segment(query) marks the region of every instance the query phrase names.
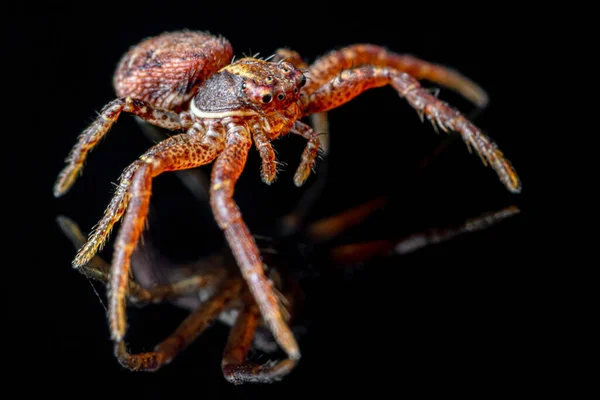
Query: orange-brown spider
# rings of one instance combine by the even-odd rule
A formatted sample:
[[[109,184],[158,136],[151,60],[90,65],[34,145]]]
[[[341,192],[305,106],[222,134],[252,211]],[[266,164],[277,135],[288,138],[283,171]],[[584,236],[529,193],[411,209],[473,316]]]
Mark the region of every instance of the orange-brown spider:
[[[124,349],[124,337],[126,330],[125,301],[130,275],[130,259],[146,220],[153,178],[164,172],[193,168],[215,161],[211,178],[210,201],[217,223],[223,231],[244,279],[266,325],[289,358],[283,364],[292,366],[300,356],[300,351],[280,309],[272,284],[265,275],[259,251],[233,199],[234,187],[243,169],[253,140],[262,159],[262,180],[269,185],[276,177],[277,165],[271,141],[290,132],[306,138],[308,142],[293,180],[297,186],[303,185],[313,167],[319,148],[318,134],[299,119],[339,107],[368,89],[390,84],[420,114],[445,131],[458,131],[469,147],[477,151],[484,163],[491,164],[509,191],[520,192],[520,183],[516,173],[494,143],[465,117],[422,87],[417,80],[426,79],[455,90],[478,105],[488,102],[485,93],[475,84],[455,71],[406,55],[395,54],[375,45],[353,45],[323,56],[307,68],[308,81],[301,69],[306,66],[293,51],[280,51],[278,60],[269,61],[248,57],[232,62],[233,49],[226,39],[199,32],[183,31],[162,34],[145,40],[131,49],[121,60],[114,77],[114,84],[118,98],[106,105],[96,120],[80,135],[54,188],[54,196],[60,196],[70,188],[80,171],[88,153],[108,131],[123,111],[131,113],[157,126],[181,132],[155,145],[124,171],[115,194],[104,215],[75,257],[73,264],[77,269],[85,266],[105,243],[114,224],[125,216],[116,241],[109,277],[109,316],[111,335],[117,349]],[[151,368],[169,361],[168,352],[158,351],[137,360]]]

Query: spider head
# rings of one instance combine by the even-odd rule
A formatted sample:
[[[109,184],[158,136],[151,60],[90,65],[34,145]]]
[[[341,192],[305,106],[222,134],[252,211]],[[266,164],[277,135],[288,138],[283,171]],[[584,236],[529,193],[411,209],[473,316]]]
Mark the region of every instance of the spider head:
[[[306,79],[302,72],[290,63],[284,61],[278,62],[271,62],[250,58],[245,58],[229,66],[230,72],[241,77],[241,88],[246,101],[256,108],[266,111],[284,109],[294,103],[299,101],[301,87],[306,83]]]

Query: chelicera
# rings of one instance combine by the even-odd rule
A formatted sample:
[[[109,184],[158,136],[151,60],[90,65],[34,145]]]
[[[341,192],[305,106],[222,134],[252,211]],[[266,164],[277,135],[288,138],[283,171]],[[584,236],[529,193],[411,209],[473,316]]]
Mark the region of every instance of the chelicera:
[[[202,32],[182,31],[162,34],[145,40],[130,49],[121,60],[113,77],[117,98],[106,105],[92,124],[80,135],[54,188],[55,197],[61,196],[71,187],[81,170],[88,153],[106,134],[122,112],[131,113],[156,126],[179,132],[154,146],[123,171],[115,194],[104,215],[72,262],[75,268],[85,267],[105,243],[115,223],[124,218],[115,243],[112,262],[108,276],[109,322],[116,353],[123,365],[137,369],[155,369],[166,363],[193,338],[197,321],[189,321],[176,341],[151,353],[128,354],[123,340],[126,332],[126,297],[130,280],[131,257],[145,224],[152,188],[152,179],[163,172],[189,169],[213,162],[210,191],[210,202],[215,218],[231,249],[249,292],[258,307],[262,320],[289,358],[278,364],[265,366],[261,373],[269,381],[287,373],[300,357],[298,345],[288,326],[271,281],[265,274],[259,250],[233,198],[235,184],[243,170],[250,148],[254,142],[262,160],[262,180],[269,185],[276,179],[277,163],[271,142],[283,135],[291,133],[304,137],[308,142],[294,177],[295,184],[301,186],[310,174],[320,147],[318,132],[299,120],[305,116],[316,115],[341,106],[368,89],[390,85],[420,114],[442,130],[458,132],[470,148],[479,154],[483,162],[492,166],[505,186],[512,192],[520,192],[520,182],[516,173],[492,140],[460,113],[422,87],[418,80],[424,79],[452,89],[480,106],[487,102],[487,95],[476,84],[455,71],[406,55],[395,54],[379,46],[363,44],[349,46],[323,56],[309,66],[293,51],[281,49],[271,61],[249,57],[233,61],[233,49],[226,39]],[[237,284],[225,282],[221,302],[238,290]],[[256,372],[246,371],[241,364],[235,375],[256,382]]]

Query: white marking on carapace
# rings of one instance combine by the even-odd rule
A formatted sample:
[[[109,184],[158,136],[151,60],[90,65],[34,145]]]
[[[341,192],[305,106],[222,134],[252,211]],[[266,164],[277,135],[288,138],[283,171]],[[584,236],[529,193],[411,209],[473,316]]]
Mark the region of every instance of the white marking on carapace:
[[[249,110],[237,110],[218,112],[208,112],[199,110],[195,105],[193,100],[190,104],[190,112],[195,116],[199,118],[206,118],[204,119],[214,118],[237,117],[254,116],[259,115],[255,111]]]

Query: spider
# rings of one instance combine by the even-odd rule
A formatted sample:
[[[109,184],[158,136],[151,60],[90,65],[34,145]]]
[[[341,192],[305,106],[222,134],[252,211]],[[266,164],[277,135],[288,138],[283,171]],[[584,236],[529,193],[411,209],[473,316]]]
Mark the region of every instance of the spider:
[[[253,141],[262,160],[261,177],[268,185],[276,179],[277,162],[271,141],[291,132],[308,140],[293,182],[299,187],[307,180],[320,148],[318,132],[299,120],[307,115],[317,115],[345,104],[368,89],[390,85],[423,117],[444,131],[454,131],[460,134],[470,150],[474,148],[484,163],[492,166],[505,186],[512,192],[520,192],[521,185],[516,172],[494,142],[459,112],[421,86],[419,80],[424,79],[451,88],[479,106],[487,104],[487,95],[477,85],[457,72],[410,56],[393,53],[382,47],[369,44],[352,45],[326,54],[308,67],[295,51],[284,49],[276,52],[276,59],[260,59],[250,56],[234,61],[232,46],[225,38],[204,32],[179,31],[164,33],[144,40],[130,49],[118,63],[113,82],[118,97],[100,111],[99,115],[79,137],[54,187],[55,197],[63,195],[75,181],[89,152],[106,134],[122,112],[131,113],[156,126],[179,132],[152,147],[122,173],[115,193],[103,216],[75,257],[73,267],[82,269],[104,245],[115,223],[124,218],[116,240],[108,281],[108,313],[111,335],[117,352],[125,353],[124,338],[126,330],[126,296],[130,282],[131,257],[145,224],[152,188],[152,179],[163,172],[189,169],[214,162],[211,175],[210,202],[216,221],[223,232],[244,280],[265,324],[288,357],[281,364],[284,369],[295,364],[300,357],[299,347],[288,325],[272,283],[265,273],[259,250],[233,198],[235,184],[242,172]],[[160,348],[154,353],[126,356],[141,369],[153,369],[167,362],[180,343],[175,340],[174,348]]]

